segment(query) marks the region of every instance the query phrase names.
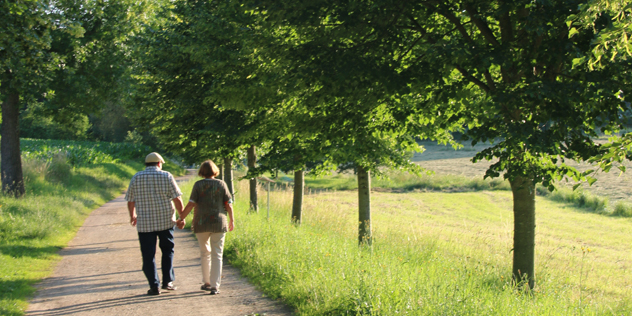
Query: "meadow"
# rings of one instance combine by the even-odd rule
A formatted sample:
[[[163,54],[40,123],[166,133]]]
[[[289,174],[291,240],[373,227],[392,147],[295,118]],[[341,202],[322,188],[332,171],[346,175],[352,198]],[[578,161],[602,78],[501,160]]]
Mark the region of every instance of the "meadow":
[[[629,315],[632,311],[632,277],[628,272],[632,257],[627,239],[632,219],[618,216],[605,216],[571,204],[542,197],[537,198],[536,276],[538,285],[530,294],[515,288],[511,281],[511,255],[513,223],[511,191],[487,190],[475,192],[438,192],[434,191],[374,192],[372,198],[374,244],[371,248],[357,246],[357,193],[353,191],[331,191],[324,186],[306,195],[302,225],[296,226],[290,222],[292,193],[288,188],[271,191],[270,219],[267,218],[265,193],[260,191],[260,213],[248,212],[247,190],[247,183],[241,181],[236,188],[236,230],[228,235],[225,254],[231,264],[236,266],[268,296],[281,300],[294,308],[301,315],[564,315]]]
[[[23,165],[26,193],[21,199],[0,195],[0,315],[23,315],[28,303],[28,299],[34,292],[34,284],[50,274],[56,262],[60,259],[57,252],[73,238],[85,219],[91,211],[121,194],[135,172],[143,168],[142,160],[149,151],[133,153],[139,147],[123,144],[57,141],[23,140]],[[169,161],[165,168],[178,176],[186,171]],[[118,157],[116,148],[129,148]]]
[[[357,247],[357,197],[355,177],[351,174],[336,174],[326,177],[308,177],[302,225],[290,223],[292,195],[289,175],[281,175],[271,194],[270,218],[267,218],[266,192],[260,187],[259,213],[248,212],[248,183],[242,180],[236,184],[236,230],[228,235],[225,253],[227,262],[237,267],[268,296],[281,300],[303,315],[542,315],[626,315],[632,313],[632,277],[628,272],[632,256],[627,238],[632,219],[628,208],[587,192],[564,189],[551,193],[539,187],[537,203],[536,271],[537,285],[533,292],[525,292],[514,287],[511,280],[511,255],[513,222],[511,193],[506,181],[439,173],[420,177],[401,172],[388,172],[386,177],[374,177],[372,199],[374,245],[370,247]],[[57,252],[72,238],[90,211],[118,195],[135,172],[143,167],[138,154],[130,161],[105,152],[95,154],[81,153],[99,147],[73,143],[50,145],[34,142],[43,152],[24,160],[27,195],[19,200],[0,196],[0,315],[22,315],[35,283],[49,274],[58,258]],[[73,161],[63,146],[71,146],[84,160]],[[165,168],[177,175],[184,171],[171,163]],[[186,199],[192,186],[191,182],[181,186]],[[108,163],[97,163],[89,157],[106,157]]]

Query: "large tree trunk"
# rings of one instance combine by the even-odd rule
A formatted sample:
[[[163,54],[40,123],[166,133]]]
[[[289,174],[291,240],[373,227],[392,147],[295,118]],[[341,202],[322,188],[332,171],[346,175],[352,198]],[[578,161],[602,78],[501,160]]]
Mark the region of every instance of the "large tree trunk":
[[[0,145],[0,170],[2,187],[2,191],[17,197],[22,196],[25,192],[21,160],[20,142],[19,135],[19,94],[15,92],[9,92],[1,106],[2,112],[2,123]]]
[[[250,208],[256,212],[258,212],[258,208],[257,185],[257,179],[252,177],[249,181],[250,187]],[[257,148],[253,145],[248,148],[247,154],[248,166],[249,170],[254,169],[256,164],[256,154],[255,149]]]
[[[370,191],[371,189],[370,172],[365,170],[362,166],[357,168],[358,190],[359,212],[359,243],[371,245],[372,241],[371,232],[371,210]]]
[[[304,170],[294,170],[294,184],[293,197],[292,218],[292,222],[297,223],[295,224],[300,224],[302,215],[302,207],[304,192]]]
[[[221,163],[218,167],[218,168],[220,172],[218,176],[217,175],[217,179],[222,180],[224,180],[224,168],[223,170],[224,165],[222,164]]]
[[[513,269],[512,269],[514,281],[518,283],[527,281],[529,288],[533,289],[535,282],[534,266],[535,264],[535,209],[535,187],[532,181],[526,178],[519,177],[510,182],[513,195],[514,223]]]
[[[233,200],[235,199],[234,192],[233,180],[232,163],[232,158],[224,158],[224,172],[223,179],[226,183],[231,194],[233,198]]]

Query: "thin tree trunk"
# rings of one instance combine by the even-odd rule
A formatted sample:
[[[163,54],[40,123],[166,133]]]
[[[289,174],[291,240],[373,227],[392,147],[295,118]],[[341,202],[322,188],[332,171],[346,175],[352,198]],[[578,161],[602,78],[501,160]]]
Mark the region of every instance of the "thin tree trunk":
[[[518,283],[527,281],[529,288],[533,289],[535,284],[535,275],[534,271],[535,259],[535,187],[532,181],[526,178],[519,177],[510,182],[513,194],[514,224],[513,268],[512,271],[514,281]]]
[[[357,170],[358,190],[359,212],[359,243],[360,245],[364,244],[371,245],[372,241],[371,230],[371,206],[370,193],[371,187],[370,172],[365,170],[363,167],[358,167]]]
[[[2,112],[2,127],[0,133],[1,137],[0,142],[0,170],[2,187],[2,191],[17,197],[24,195],[25,191],[22,168],[21,157],[19,133],[19,94],[16,92],[9,92],[1,106]]]
[[[224,175],[224,171],[223,169],[224,165],[222,164],[221,163],[218,167],[218,168],[220,172],[218,176],[217,175],[217,179],[222,180],[224,180],[223,175]]]
[[[233,198],[234,199],[235,199],[234,192],[233,180],[232,163],[232,158],[224,158],[224,174],[223,179],[226,183],[231,194]]]
[[[294,186],[293,197],[292,218],[292,222],[297,223],[295,224],[300,224],[302,216],[302,207],[304,192],[304,170],[294,170]]]
[[[257,185],[257,179],[252,177],[249,181],[250,187],[250,208],[256,212],[258,212],[258,208]],[[247,154],[248,166],[249,170],[254,169],[256,164],[256,154],[255,149],[257,148],[253,145],[248,148]]]

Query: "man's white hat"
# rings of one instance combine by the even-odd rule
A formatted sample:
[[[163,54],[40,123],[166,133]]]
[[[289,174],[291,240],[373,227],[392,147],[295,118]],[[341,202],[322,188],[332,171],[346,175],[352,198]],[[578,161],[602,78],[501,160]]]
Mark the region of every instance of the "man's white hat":
[[[155,152],[151,152],[153,153],[148,154],[145,159],[145,163],[153,163],[160,162],[164,164],[165,162],[161,155]]]

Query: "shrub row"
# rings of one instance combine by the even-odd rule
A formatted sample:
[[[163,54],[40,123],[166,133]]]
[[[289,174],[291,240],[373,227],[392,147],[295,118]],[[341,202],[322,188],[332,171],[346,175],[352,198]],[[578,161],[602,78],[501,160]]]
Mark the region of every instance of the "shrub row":
[[[150,147],[131,143],[119,143],[99,142],[79,141],[57,140],[25,139],[21,139],[21,143],[22,157],[27,160],[43,160],[49,162],[53,161],[53,157],[61,154],[66,156],[68,162],[73,166],[84,166],[89,164],[104,163],[112,163],[140,159],[148,153],[152,151]]]

